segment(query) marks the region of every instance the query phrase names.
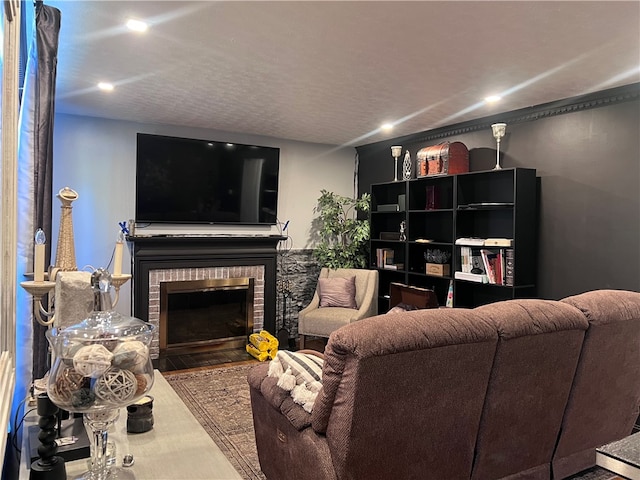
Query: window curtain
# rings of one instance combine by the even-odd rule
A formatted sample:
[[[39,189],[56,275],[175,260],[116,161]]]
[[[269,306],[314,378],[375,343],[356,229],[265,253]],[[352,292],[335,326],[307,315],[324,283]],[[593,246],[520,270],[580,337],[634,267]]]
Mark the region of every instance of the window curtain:
[[[35,231],[41,227],[47,237],[47,247],[44,264],[50,265],[51,253],[50,249],[52,206],[52,145],[58,37],[60,29],[60,11],[41,2],[35,2],[35,14],[31,12],[31,34],[26,36],[29,44],[19,123],[18,170],[18,282],[24,281],[26,272],[33,272],[33,248]],[[48,346],[44,335],[46,328],[39,325],[34,319],[31,297],[24,289],[18,288],[16,321],[17,339],[17,355],[16,364],[17,382],[15,400],[21,401],[33,379],[42,378],[48,369]]]
[[[33,114],[34,131],[33,156],[34,169],[33,176],[34,181],[33,216],[35,229],[42,228],[49,240],[46,245],[45,264],[51,265],[52,215],[53,151],[53,135],[55,104],[55,87],[57,67],[57,56],[61,17],[60,10],[36,1],[37,70],[35,88],[35,102]],[[48,347],[44,334],[46,328],[34,322],[34,341],[33,372],[34,378],[40,378],[48,371],[47,358]]]

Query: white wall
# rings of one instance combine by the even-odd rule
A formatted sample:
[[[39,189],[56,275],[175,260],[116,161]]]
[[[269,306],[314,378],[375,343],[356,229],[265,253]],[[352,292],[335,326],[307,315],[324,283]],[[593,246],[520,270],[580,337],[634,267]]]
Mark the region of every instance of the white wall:
[[[73,217],[76,255],[78,270],[87,267],[106,267],[109,263],[119,229],[118,222],[134,218],[136,133],[147,133],[276,147],[280,148],[280,162],[278,216],[280,222],[290,222],[286,232],[292,237],[292,249],[311,247],[310,230],[314,207],[322,188],[343,195],[352,196],[355,161],[355,149],[299,142],[295,141],[186,127],[142,124],[62,114],[55,116],[53,186],[54,196],[61,188],[68,186],[76,191],[80,197],[73,203]],[[160,226],[156,224],[145,229],[144,233],[280,233],[276,227],[252,227],[232,228],[228,226]],[[60,201],[54,197],[53,205],[52,258],[54,262],[60,215]],[[130,301],[131,281],[122,288],[117,310],[124,314],[131,314]],[[130,254],[125,250],[122,273],[130,273]]]

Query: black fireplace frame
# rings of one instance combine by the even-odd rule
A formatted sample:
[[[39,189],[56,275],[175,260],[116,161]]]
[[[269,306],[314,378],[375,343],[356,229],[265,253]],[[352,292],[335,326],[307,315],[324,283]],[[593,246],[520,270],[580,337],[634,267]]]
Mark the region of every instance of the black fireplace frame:
[[[244,266],[264,266],[264,315],[263,328],[271,333],[275,333],[276,319],[276,296],[277,250],[278,243],[286,238],[279,235],[257,236],[239,236],[235,235],[221,236],[156,235],[126,237],[132,246],[132,262],[131,269],[133,276],[131,302],[134,317],[148,322],[149,314],[149,271],[159,269],[200,268]]]

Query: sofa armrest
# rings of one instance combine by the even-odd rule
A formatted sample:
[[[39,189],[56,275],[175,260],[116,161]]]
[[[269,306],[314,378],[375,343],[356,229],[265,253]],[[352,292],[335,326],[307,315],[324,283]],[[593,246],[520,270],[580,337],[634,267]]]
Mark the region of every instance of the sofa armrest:
[[[251,369],[248,374],[247,380],[252,391],[252,395],[261,395],[272,407],[280,412],[291,424],[295,428],[299,431],[311,426],[311,415],[307,412],[299,405],[294,402],[289,392],[277,386],[277,378],[267,376],[269,362],[255,366]]]

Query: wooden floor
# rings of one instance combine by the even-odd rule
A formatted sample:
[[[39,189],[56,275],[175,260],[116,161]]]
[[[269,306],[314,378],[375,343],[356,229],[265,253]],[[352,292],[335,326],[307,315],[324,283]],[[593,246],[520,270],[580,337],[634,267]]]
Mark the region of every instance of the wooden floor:
[[[227,350],[216,350],[205,352],[186,353],[165,355],[153,360],[153,366],[161,372],[168,372],[185,370],[204,369],[218,366],[244,363],[253,361],[258,362],[255,358],[250,355],[243,349],[231,349]],[[324,351],[326,339],[318,338],[312,338],[307,341],[307,348],[320,351]]]

